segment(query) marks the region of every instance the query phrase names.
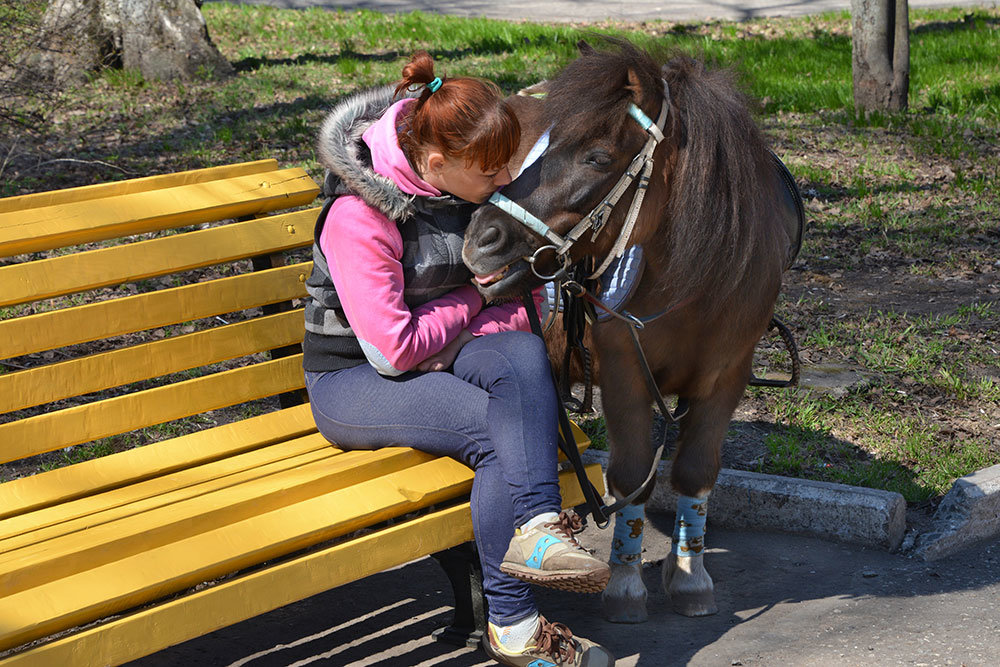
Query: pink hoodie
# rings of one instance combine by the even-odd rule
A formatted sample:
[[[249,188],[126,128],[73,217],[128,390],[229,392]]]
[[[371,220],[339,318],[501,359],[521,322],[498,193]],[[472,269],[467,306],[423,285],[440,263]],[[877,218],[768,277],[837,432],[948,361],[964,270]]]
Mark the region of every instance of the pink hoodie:
[[[529,330],[526,313],[519,301],[482,309],[482,299],[473,285],[460,287],[442,297],[410,310],[403,300],[402,238],[395,222],[354,195],[339,197],[330,208],[320,240],[339,299],[355,335],[376,349],[397,372],[406,372],[442,349],[465,328],[477,336],[509,330]],[[441,192],[421,179],[412,169],[396,140],[396,119],[401,109],[414,100],[408,99],[396,103],[362,135],[370,149],[374,170],[393,181],[403,192],[419,196],[439,196]],[[541,289],[535,291],[536,308],[541,298]]]

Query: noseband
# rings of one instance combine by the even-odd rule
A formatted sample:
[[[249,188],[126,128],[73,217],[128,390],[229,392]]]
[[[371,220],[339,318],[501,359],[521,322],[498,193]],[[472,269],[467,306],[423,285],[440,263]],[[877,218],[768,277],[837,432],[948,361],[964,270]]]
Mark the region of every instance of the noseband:
[[[638,177],[639,182],[624,224],[611,251],[589,278],[598,279],[614,260],[622,255],[627,247],[639,213],[650,179],[653,163],[653,155],[659,142],[664,138],[663,131],[669,111],[670,93],[665,80],[663,86],[664,93],[660,112],[655,123],[635,104],[631,104],[628,113],[648,134],[645,144],[605,198],[572,228],[564,238],[550,228],[546,223],[498,191],[488,201],[536,233],[548,240],[550,244],[539,247],[532,255],[524,258],[531,266],[533,272],[539,279],[561,281],[566,279],[571,260],[568,253],[572,247],[588,230],[592,230],[591,241],[595,240],[604,227],[612,211],[626,191]],[[552,252],[561,267],[552,274],[541,274],[535,264],[547,252]]]

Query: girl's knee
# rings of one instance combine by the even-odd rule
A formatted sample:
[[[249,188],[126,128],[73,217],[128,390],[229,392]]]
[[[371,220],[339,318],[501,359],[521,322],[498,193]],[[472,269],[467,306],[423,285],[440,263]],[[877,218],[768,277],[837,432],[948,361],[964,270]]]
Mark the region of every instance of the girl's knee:
[[[541,392],[552,385],[552,377],[544,342],[533,334],[515,331],[487,335],[476,339],[464,349],[454,367],[457,376],[493,392],[502,383],[510,382],[531,392]]]
[[[544,341],[533,333],[520,331],[513,331],[496,334],[497,340],[497,350],[516,368],[543,369],[548,370],[548,356]]]

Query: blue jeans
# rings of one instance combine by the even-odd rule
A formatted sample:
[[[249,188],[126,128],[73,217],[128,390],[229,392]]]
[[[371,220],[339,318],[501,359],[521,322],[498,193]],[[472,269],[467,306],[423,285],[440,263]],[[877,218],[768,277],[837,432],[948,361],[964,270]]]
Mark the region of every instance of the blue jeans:
[[[543,512],[560,512],[561,502],[557,475],[558,403],[543,342],[531,333],[515,331],[478,337],[462,347],[450,372],[408,372],[396,377],[383,377],[367,364],[332,372],[306,373],[306,382],[317,427],[327,439],[345,449],[376,449],[388,446],[409,446],[433,454],[450,456],[474,469],[475,475],[471,496],[472,522],[483,568],[484,588],[493,624],[508,625],[537,610],[528,584],[498,570],[516,526]]]

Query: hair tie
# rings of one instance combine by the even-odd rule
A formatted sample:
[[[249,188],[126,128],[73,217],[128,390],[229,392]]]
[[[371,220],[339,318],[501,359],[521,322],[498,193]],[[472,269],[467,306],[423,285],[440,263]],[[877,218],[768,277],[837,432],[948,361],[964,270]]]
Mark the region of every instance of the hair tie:
[[[429,89],[432,94],[436,92],[442,86],[442,81],[439,77],[435,77],[432,81],[426,84],[426,88]]]

